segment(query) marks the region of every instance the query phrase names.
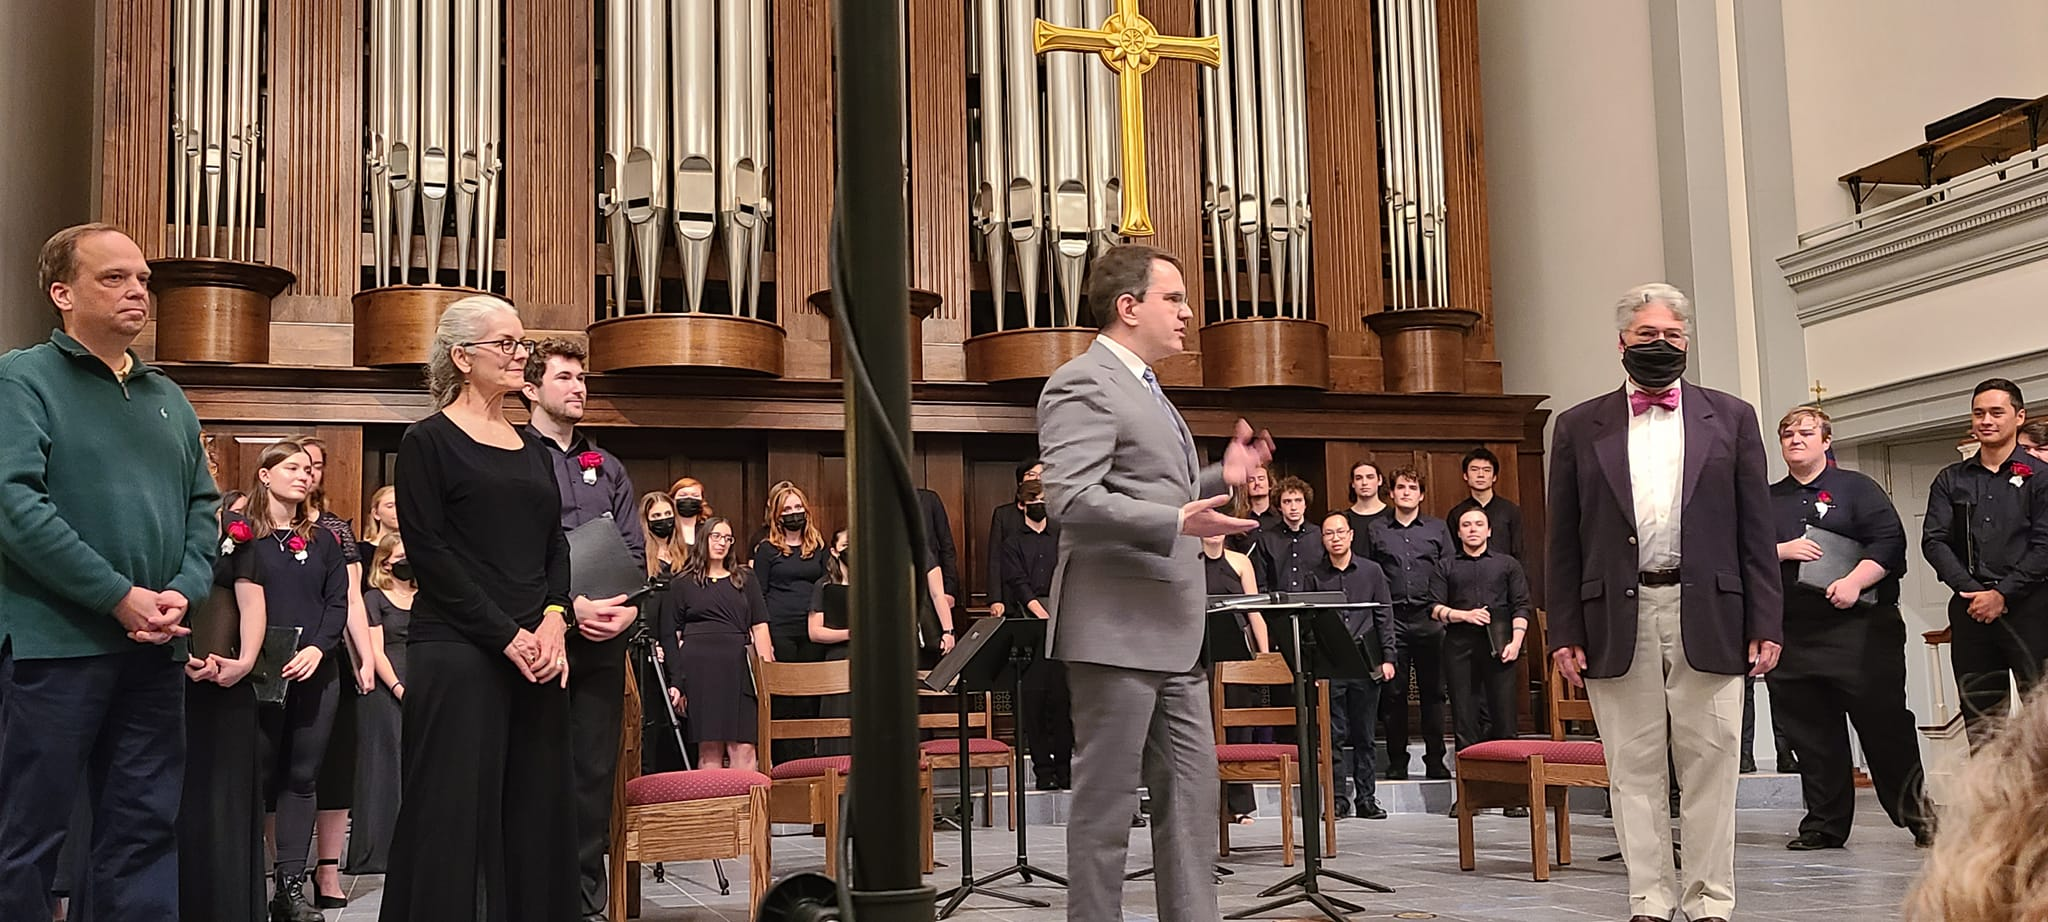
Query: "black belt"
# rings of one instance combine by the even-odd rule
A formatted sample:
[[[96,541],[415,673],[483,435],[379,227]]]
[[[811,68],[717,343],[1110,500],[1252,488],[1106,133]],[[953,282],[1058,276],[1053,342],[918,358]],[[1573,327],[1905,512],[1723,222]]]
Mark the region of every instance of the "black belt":
[[[1677,585],[1681,582],[1681,572],[1677,567],[1667,569],[1639,571],[1638,578],[1639,585],[1650,587],[1668,586]]]

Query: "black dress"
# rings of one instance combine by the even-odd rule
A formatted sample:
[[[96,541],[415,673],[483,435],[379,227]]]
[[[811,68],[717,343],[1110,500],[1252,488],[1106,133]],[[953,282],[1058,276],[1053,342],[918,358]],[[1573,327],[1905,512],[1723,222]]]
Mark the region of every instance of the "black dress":
[[[384,922],[555,922],[579,917],[580,897],[566,690],[557,683],[529,683],[503,653],[520,630],[538,628],[549,605],[569,605],[568,548],[559,523],[560,498],[549,460],[535,443],[508,450],[478,442],[439,412],[410,427],[401,441],[396,480],[399,511],[417,586],[407,653],[409,672],[402,724],[402,796],[379,918]]]
[[[256,922],[266,918],[262,794],[259,776],[257,704],[252,684],[247,679],[225,688],[211,682],[191,682],[186,685],[187,758],[182,802],[177,823],[181,917],[187,922]],[[261,582],[255,554],[244,543],[215,561],[213,593],[227,595],[206,606],[220,615],[234,614],[233,594],[236,581]],[[239,645],[239,615],[233,625],[219,624],[216,635],[226,641],[202,641],[198,648],[233,656]],[[207,631],[194,620],[195,635]]]
[[[356,788],[357,744],[359,717],[357,707],[359,696],[353,676],[353,649],[345,645],[331,652],[337,669],[339,685],[334,720],[321,766],[316,793],[319,811],[350,810]],[[314,523],[334,535],[343,550],[344,565],[361,564],[367,579],[367,568],[375,547],[358,540],[350,523],[331,511],[325,511]]]
[[[388,869],[391,839],[400,803],[402,705],[391,689],[380,682],[377,690],[357,700],[357,763],[354,798],[345,870],[351,874],[382,874]],[[382,628],[384,651],[401,683],[406,675],[406,649],[412,610],[400,607],[381,590],[372,589],[363,597],[369,625]]]
[[[769,622],[761,585],[757,575],[747,572],[744,587],[734,586],[736,576],[700,582],[688,577],[678,578],[663,596],[663,604],[675,607],[665,621],[680,624],[683,638],[677,657],[671,660],[671,679],[687,698],[690,742],[698,743],[710,741],[752,743],[758,739],[757,699],[749,670],[748,650],[752,625]]]

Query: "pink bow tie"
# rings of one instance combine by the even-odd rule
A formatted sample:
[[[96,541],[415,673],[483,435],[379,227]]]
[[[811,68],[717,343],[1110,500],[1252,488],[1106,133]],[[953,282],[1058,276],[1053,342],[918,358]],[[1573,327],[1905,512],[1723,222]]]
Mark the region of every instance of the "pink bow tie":
[[[1673,411],[1677,409],[1679,401],[1679,394],[1677,388],[1670,388],[1660,393],[1652,394],[1642,390],[1629,392],[1629,402],[1632,415],[1641,415],[1654,406]]]

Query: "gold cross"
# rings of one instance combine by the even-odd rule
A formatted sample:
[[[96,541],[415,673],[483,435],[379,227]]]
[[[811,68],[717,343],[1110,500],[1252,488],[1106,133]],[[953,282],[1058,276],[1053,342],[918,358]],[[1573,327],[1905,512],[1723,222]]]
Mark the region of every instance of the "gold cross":
[[[1105,64],[1118,73],[1120,80],[1120,118],[1122,142],[1122,209],[1120,234],[1136,237],[1155,234],[1149,211],[1142,77],[1163,58],[1191,60],[1217,68],[1221,63],[1219,38],[1213,35],[1205,37],[1163,36],[1138,10],[1138,0],[1115,0],[1115,8],[1099,29],[1065,27],[1038,19],[1034,36],[1034,52],[1067,51],[1099,53]]]
[[[1820,379],[1815,379],[1814,383],[1808,390],[1814,395],[1814,402],[1817,406],[1822,402],[1823,396],[1827,389],[1823,387]]]

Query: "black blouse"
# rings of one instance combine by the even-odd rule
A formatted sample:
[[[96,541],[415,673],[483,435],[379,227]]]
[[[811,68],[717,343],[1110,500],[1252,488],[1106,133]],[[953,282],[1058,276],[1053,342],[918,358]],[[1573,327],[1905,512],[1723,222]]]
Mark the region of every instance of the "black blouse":
[[[405,657],[403,652],[408,643],[412,618],[411,609],[398,606],[383,590],[372,588],[364,597],[365,610],[369,625],[383,628],[383,642],[387,659],[391,661],[394,671],[401,682],[405,680]]]
[[[1907,544],[1901,520],[1888,495],[1873,479],[1859,472],[1828,466],[1811,483],[1801,484],[1789,474],[1771,486],[1774,525],[1779,543],[1800,537],[1808,525],[1825,529],[1864,545],[1866,557],[1880,564],[1887,573],[1873,588],[1880,606],[1896,605],[1900,592],[1900,579],[1907,570]],[[1780,561],[1787,613],[1835,614],[1837,610],[1821,594],[1797,584],[1798,561]]]
[[[806,557],[794,551],[786,555],[771,539],[756,546],[753,563],[753,581],[758,579],[767,610],[767,621],[773,633],[786,636],[807,636],[809,607],[813,588],[825,575],[825,551],[821,548]]]
[[[396,496],[408,554],[418,585],[411,636],[412,643],[464,640],[495,653],[506,648],[519,630],[537,628],[548,605],[569,606],[568,546],[559,524],[560,496],[544,451],[528,439],[516,450],[478,443],[441,412],[409,427],[402,441],[397,465]]]
[[[287,528],[256,536],[247,546],[261,567],[268,624],[273,627],[300,627],[299,649],[315,647],[331,658],[342,640],[348,613],[348,586],[342,546],[330,531],[315,526],[303,546],[304,559],[289,545],[299,535]]]

